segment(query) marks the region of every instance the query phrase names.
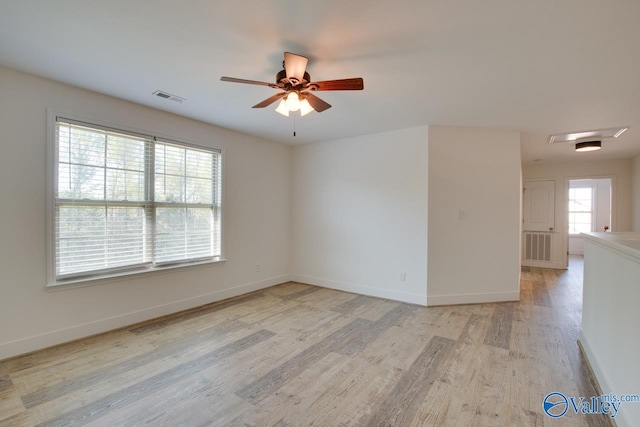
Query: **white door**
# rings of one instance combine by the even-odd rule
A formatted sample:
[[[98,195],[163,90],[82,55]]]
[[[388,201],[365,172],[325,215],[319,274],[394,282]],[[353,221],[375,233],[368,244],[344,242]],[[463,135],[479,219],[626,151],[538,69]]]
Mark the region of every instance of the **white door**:
[[[523,231],[540,231],[553,232],[555,229],[555,213],[554,209],[555,197],[555,181],[551,180],[549,181],[524,181],[523,206]]]

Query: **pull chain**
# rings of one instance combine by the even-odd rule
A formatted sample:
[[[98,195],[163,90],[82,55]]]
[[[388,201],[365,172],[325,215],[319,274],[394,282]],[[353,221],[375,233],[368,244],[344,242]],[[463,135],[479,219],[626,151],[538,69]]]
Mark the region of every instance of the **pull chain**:
[[[294,128],[293,131],[293,136],[296,137],[296,119],[294,115],[293,120],[294,125],[293,128]]]

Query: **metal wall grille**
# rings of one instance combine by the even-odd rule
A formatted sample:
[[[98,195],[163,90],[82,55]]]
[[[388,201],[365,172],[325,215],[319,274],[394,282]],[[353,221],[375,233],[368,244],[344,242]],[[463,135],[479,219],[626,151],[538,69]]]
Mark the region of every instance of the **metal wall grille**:
[[[524,259],[534,261],[551,261],[551,233],[539,233],[525,232],[524,241]]]

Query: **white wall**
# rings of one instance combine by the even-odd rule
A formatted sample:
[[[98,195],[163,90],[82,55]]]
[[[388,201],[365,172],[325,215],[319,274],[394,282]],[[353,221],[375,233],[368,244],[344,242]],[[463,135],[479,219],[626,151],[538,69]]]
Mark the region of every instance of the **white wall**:
[[[568,181],[572,179],[585,178],[602,178],[611,177],[613,190],[612,196],[611,231],[632,231],[631,206],[631,160],[627,159],[620,160],[594,161],[580,161],[565,163],[548,163],[542,162],[535,164],[528,164],[523,166],[523,179],[547,179],[556,181],[555,220],[555,231],[552,238],[552,245],[551,268],[567,268],[566,255],[568,250],[567,233]]]
[[[430,126],[429,130],[428,247],[428,305],[514,300],[519,300],[521,199],[520,132],[500,130]]]
[[[0,359],[150,318],[203,304],[288,280],[289,269],[290,148],[181,117],[5,68],[0,68],[0,121],[2,153],[0,157],[0,188],[2,199],[0,214]],[[80,288],[46,289],[46,135],[46,107],[51,107],[121,125],[224,149],[224,231],[226,262],[154,275],[149,275]],[[261,272],[255,272],[255,263],[261,263]]]
[[[354,292],[426,305],[427,261],[427,195],[428,135],[427,126],[404,130],[295,147],[293,153],[292,188],[292,277],[299,281]],[[406,280],[401,282],[400,273],[406,273]]]
[[[614,233],[600,233],[608,238],[604,241],[596,236],[585,237],[585,246],[583,304],[580,340],[603,393],[626,394],[637,394],[640,383],[640,365],[637,358],[640,353],[640,340],[637,339],[640,320],[640,312],[637,307],[640,296],[638,281],[640,277],[640,250],[623,246],[615,246],[615,240],[628,241],[635,238],[636,249],[640,239],[640,234],[628,233],[617,237]],[[640,426],[640,403],[623,403],[615,420],[617,426]]]
[[[640,232],[640,155],[639,155],[632,159],[632,218],[633,231]]]

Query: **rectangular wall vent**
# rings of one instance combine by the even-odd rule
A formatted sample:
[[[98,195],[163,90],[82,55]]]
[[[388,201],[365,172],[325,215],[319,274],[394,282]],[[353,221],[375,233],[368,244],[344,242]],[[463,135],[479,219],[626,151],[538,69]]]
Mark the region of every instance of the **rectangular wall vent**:
[[[552,233],[544,233],[524,232],[524,260],[535,261],[544,261],[551,262],[551,249]]]
[[[163,91],[158,90],[154,92],[153,91],[153,95],[166,99],[176,102],[181,103],[185,101],[186,101],[186,99],[175,95],[173,95]]]

